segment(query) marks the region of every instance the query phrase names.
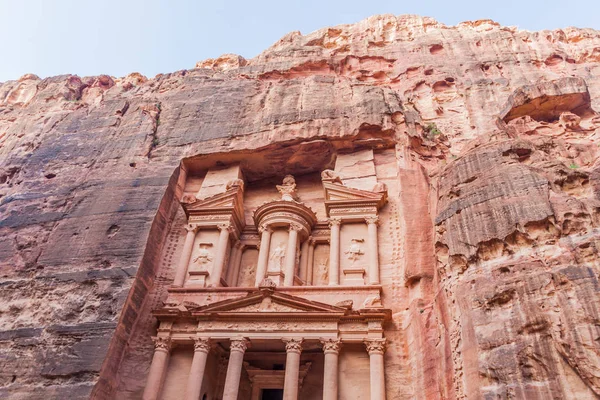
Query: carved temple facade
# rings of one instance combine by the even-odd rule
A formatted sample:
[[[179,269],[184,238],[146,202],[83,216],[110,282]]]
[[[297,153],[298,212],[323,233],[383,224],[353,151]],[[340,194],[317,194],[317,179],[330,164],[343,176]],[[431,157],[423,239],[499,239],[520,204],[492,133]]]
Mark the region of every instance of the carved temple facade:
[[[151,308],[158,325],[154,332],[148,332],[154,343],[154,351],[143,393],[143,399],[231,400],[308,399],[361,399],[382,400],[386,398],[386,335],[392,311],[383,304],[381,241],[390,244],[381,228],[389,213],[388,187],[376,172],[376,156],[371,150],[337,156],[335,167],[301,175],[274,176],[251,180],[239,163],[187,171],[181,200],[182,216],[173,222],[172,233],[178,240],[166,261],[172,271],[162,300]],[[392,264],[387,257],[383,264]]]

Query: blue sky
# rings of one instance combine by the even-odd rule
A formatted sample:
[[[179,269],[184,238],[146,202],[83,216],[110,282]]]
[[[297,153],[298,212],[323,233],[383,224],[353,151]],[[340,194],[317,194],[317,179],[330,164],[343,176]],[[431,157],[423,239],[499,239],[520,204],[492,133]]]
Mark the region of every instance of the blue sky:
[[[448,25],[454,25],[462,21],[489,18],[503,24],[530,30],[551,29],[572,26],[600,29],[600,1],[482,0],[477,1],[375,0],[327,0],[281,1],[157,0],[0,0],[0,82],[17,78],[26,73],[34,73],[42,77],[70,73],[82,76],[104,74],[122,76],[135,71],[151,77],[160,73],[192,68],[197,61],[218,56],[224,53],[236,53],[248,58],[255,56],[288,32],[297,30],[307,33],[323,27],[355,22],[375,14],[416,14],[432,17]]]

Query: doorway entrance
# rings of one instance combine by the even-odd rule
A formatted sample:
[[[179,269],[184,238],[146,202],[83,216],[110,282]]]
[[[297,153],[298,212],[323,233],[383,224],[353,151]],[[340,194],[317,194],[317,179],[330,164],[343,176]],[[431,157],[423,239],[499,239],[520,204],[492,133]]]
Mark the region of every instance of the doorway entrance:
[[[283,389],[262,389],[261,394],[261,400],[283,400]]]

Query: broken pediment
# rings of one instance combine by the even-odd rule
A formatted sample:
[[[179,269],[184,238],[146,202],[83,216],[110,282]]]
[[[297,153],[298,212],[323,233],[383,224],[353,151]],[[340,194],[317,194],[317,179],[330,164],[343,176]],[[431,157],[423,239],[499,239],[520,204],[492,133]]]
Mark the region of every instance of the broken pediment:
[[[236,224],[242,228],[244,219],[243,196],[243,183],[238,183],[236,179],[236,182],[229,183],[226,191],[203,199],[196,199],[190,202],[182,202],[183,209],[190,222],[197,220],[200,221],[209,216],[211,220],[216,220],[221,215],[225,221],[232,217]]]
[[[339,182],[323,179],[323,184],[325,199],[325,205],[328,217],[340,212],[350,211],[348,213],[353,214],[352,209],[357,210],[358,208],[361,214],[376,214],[379,209],[387,202],[387,189],[384,184],[379,183],[374,187],[373,191],[369,191],[348,187]]]

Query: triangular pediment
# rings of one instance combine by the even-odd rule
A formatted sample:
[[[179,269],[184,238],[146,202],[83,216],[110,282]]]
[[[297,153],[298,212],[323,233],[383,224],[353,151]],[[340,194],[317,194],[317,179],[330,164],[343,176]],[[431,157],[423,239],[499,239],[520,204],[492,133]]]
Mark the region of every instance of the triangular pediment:
[[[222,301],[214,303],[198,308],[193,311],[194,315],[219,313],[223,315],[228,314],[238,314],[274,313],[297,314],[321,313],[344,314],[347,309],[323,303],[311,301],[300,297],[279,293],[272,290],[257,289],[246,296]]]

